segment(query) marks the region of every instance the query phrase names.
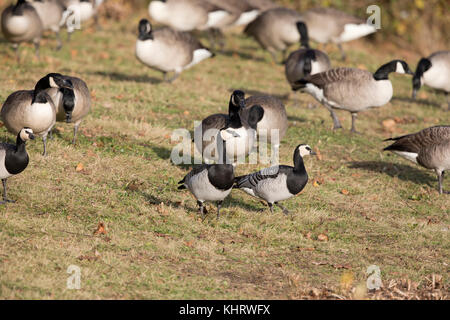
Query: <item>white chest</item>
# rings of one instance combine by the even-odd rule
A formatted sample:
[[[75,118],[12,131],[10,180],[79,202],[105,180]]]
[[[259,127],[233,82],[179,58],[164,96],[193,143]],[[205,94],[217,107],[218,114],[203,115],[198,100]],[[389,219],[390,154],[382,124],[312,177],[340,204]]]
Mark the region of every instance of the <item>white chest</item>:
[[[423,82],[424,84],[433,88],[443,90],[450,93],[450,70],[443,65],[435,64],[428,70],[423,74]]]
[[[220,190],[215,188],[209,181],[208,175],[208,171],[206,169],[198,174],[190,178],[187,184],[189,189],[199,201],[219,201],[224,199],[231,192],[231,188],[228,190]]]

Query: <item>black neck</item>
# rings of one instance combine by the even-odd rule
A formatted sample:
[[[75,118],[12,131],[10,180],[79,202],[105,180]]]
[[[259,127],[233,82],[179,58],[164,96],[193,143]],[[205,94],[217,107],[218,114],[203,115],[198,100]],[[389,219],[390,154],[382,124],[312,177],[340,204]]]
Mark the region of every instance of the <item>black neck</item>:
[[[304,57],[304,61],[303,70],[304,76],[310,75],[312,70],[312,61],[316,59],[315,51],[313,50],[307,50]]]
[[[296,173],[305,172],[306,170],[304,164],[303,158],[300,155],[298,149],[296,149],[294,153],[293,159],[294,165],[294,170],[292,170]]]
[[[389,74],[396,71],[397,61],[392,61],[390,62],[385,64],[380,67],[373,75],[374,79],[377,80],[388,80],[388,78]]]
[[[309,48],[309,39],[307,27],[305,23],[303,22],[297,22],[297,24],[296,25],[300,35],[300,41],[301,47],[305,48]]]
[[[21,152],[26,152],[25,148],[25,144],[26,145],[24,140],[22,140],[21,136],[20,138],[20,133],[19,133],[16,140],[16,152],[23,153]]]
[[[239,114],[240,108],[239,106],[235,106],[231,100],[230,99],[229,106],[229,126],[233,128],[238,128],[242,126],[241,120]]]
[[[420,89],[421,85],[421,78],[423,75],[432,65],[430,60],[426,58],[422,58],[419,62],[418,64],[412,80],[413,84],[413,89],[418,90]]]
[[[226,141],[223,140],[220,135],[220,130],[217,137],[217,148],[219,156],[219,164],[227,164],[227,156],[226,145]]]
[[[14,6],[12,11],[14,15],[23,15],[23,5],[26,4],[25,0],[18,0],[15,6]]]

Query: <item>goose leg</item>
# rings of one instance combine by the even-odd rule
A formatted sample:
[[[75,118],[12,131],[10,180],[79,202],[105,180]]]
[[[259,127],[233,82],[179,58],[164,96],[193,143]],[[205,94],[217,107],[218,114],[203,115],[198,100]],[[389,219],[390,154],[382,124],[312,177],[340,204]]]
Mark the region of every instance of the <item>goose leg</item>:
[[[270,50],[268,50],[271,55],[273,60],[275,64],[278,64],[277,59],[276,52],[272,50],[268,49]]]
[[[269,208],[271,213],[273,214],[273,203],[268,203]]]
[[[169,73],[164,73],[164,81],[170,83],[171,83],[176,79],[177,79],[180,74],[180,73],[175,71],[174,74],[174,76],[170,78],[166,75]]]
[[[60,31],[59,30],[54,32],[56,32],[57,45],[56,50],[57,51],[61,50],[61,49],[63,45],[62,40],[60,35]]]
[[[5,204],[9,202],[9,203],[13,203],[16,201],[7,199],[7,188],[6,183],[7,179],[2,179],[3,189],[3,201],[0,202],[0,204]]]
[[[42,155],[45,156],[47,155],[47,134],[49,133],[46,133],[42,138],[43,140],[43,144],[44,150]]]
[[[357,113],[351,113],[352,119],[352,123],[351,132],[354,133],[360,133],[356,130],[355,125],[357,117]]]
[[[207,212],[206,208],[204,206],[202,201],[198,200],[197,199],[197,203],[199,207],[199,211],[202,216],[202,220],[206,219],[205,218],[205,215]]]
[[[81,122],[76,122],[78,123],[75,123],[74,127],[74,131],[72,143],[74,146],[76,143],[76,139],[77,133],[80,123]]]
[[[36,57],[39,61],[40,59],[40,42],[38,41],[36,42],[34,42],[35,50]]]
[[[18,64],[19,62],[20,64],[20,57],[19,48],[19,44],[13,44],[12,47],[15,53],[16,59]]]
[[[440,171],[436,170],[437,175],[438,177],[439,193],[440,194],[450,194],[450,192],[449,191],[445,191],[444,192],[443,187],[444,171]]]
[[[450,96],[449,92],[444,93],[446,94],[447,100],[447,104],[448,106],[447,111],[450,111]]]
[[[339,119],[335,113],[332,107],[326,103],[323,103],[323,105],[327,108],[330,113],[331,116],[333,120],[333,130],[339,129],[343,127],[342,126],[339,120]]]
[[[342,61],[346,61],[347,57],[343,49],[342,44],[338,43],[337,45],[341,54],[341,59]]]
[[[222,207],[223,201],[218,201],[217,204],[217,219],[219,219],[220,215],[220,208]]]
[[[287,215],[289,214],[289,211],[283,206],[277,202],[275,202],[276,205],[281,208],[284,214]]]

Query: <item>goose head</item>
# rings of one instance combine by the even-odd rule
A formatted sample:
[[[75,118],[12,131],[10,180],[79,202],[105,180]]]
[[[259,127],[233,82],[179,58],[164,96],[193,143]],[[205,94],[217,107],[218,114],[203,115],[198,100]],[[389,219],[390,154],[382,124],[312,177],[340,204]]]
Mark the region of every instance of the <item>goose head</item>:
[[[139,34],[138,39],[142,41],[148,40],[152,40],[154,39],[152,31],[152,27],[150,23],[147,19],[141,19],[139,23],[139,28],[138,26]]]
[[[63,107],[65,114],[66,118],[66,122],[69,123],[72,121],[72,115],[75,105],[75,95],[73,90],[68,88],[62,88],[61,91],[63,96],[62,101],[63,99]]]
[[[296,150],[302,159],[304,156],[311,155],[316,155],[316,151],[315,153],[310,146],[306,144],[301,144],[297,146]]]
[[[32,129],[27,127],[25,127],[21,129],[18,135],[22,141],[33,140],[35,139],[35,136]]]
[[[427,70],[431,68],[432,65],[430,60],[426,58],[422,58],[419,62],[418,64],[412,80],[413,90],[412,95],[412,99],[416,99],[417,92],[421,87],[423,83],[423,75]]]
[[[53,88],[58,88],[56,89],[66,88],[73,89],[73,85],[71,81],[67,79],[62,75],[58,73],[49,73],[38,81],[35,87],[35,91],[46,90],[44,89]]]

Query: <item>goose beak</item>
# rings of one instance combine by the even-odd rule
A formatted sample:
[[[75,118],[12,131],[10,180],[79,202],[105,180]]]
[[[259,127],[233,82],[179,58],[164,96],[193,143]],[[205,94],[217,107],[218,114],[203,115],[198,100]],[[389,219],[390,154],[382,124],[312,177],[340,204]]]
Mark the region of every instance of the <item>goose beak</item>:
[[[70,114],[66,114],[66,123],[70,123],[72,120],[72,115]]]
[[[32,141],[33,140],[35,139],[35,135],[30,133],[29,132],[29,137]]]
[[[316,156],[317,154],[315,151],[311,150],[310,155],[312,155]]]
[[[406,73],[410,75],[414,75],[414,72],[412,70],[408,68],[406,71]]]

